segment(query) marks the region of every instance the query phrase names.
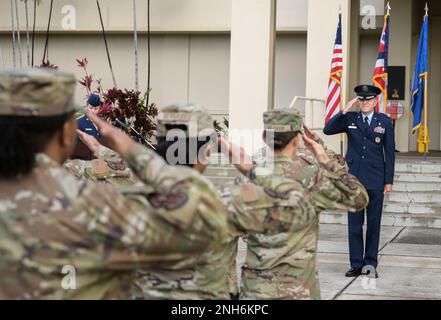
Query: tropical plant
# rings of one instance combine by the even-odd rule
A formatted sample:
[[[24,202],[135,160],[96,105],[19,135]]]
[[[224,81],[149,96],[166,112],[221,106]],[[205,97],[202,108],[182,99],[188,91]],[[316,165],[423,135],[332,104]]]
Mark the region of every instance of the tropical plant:
[[[57,70],[60,68],[57,65],[53,64],[51,64],[49,60],[47,61],[43,61],[39,67],[39,68],[43,68]]]
[[[83,78],[79,80],[79,84],[87,91],[87,96],[94,93],[102,96],[103,102],[98,113],[102,117],[106,119],[113,124],[126,130],[128,134],[141,143],[149,145],[154,133],[156,126],[154,118],[158,115],[158,110],[155,103],[147,104],[147,99],[150,92],[148,91],[142,95],[140,91],[134,90],[111,88],[104,92],[101,83],[101,79],[95,80],[92,74],[89,73],[87,69],[88,61],[86,57],[82,59],[76,59],[78,66],[83,69],[85,74]]]

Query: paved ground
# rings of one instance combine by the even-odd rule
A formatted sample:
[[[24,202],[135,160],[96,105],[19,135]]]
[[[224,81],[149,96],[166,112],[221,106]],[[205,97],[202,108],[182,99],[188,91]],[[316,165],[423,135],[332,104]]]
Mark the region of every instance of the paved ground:
[[[349,266],[347,235],[347,226],[341,225],[321,225],[318,260],[319,264],[319,271],[322,294],[322,299],[382,299],[441,299],[441,229],[436,229],[401,227],[382,227],[378,273],[380,277],[375,283],[375,288],[362,276],[355,279],[343,277]]]
[[[353,300],[363,300],[372,299],[376,300],[419,299],[441,299],[441,229],[437,229],[402,227],[393,227],[383,226],[381,234],[379,264],[378,269],[379,279],[374,280],[375,284],[363,276],[356,278],[347,278],[343,275],[349,267],[347,232],[347,225],[321,224],[318,259],[322,299]],[[240,242],[239,247],[238,265],[244,260],[244,253],[245,245]]]

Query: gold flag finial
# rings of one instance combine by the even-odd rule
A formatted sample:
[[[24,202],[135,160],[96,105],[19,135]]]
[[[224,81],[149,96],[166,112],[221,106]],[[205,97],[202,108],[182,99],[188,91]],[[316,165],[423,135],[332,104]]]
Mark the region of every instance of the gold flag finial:
[[[390,4],[388,1],[386,7],[387,11],[387,15],[390,15],[391,7],[390,8]]]
[[[429,12],[428,4],[426,1],[425,8],[425,16],[428,16],[428,10]]]

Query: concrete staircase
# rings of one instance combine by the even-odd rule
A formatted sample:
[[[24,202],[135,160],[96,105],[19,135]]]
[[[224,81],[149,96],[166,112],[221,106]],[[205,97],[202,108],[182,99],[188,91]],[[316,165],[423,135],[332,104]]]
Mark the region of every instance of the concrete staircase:
[[[441,158],[429,158],[424,163],[421,158],[411,157],[397,157],[394,187],[394,191],[385,197],[383,212],[382,225],[393,226],[403,226],[437,228],[441,228]],[[235,177],[239,175],[235,168],[226,161],[222,155],[216,154],[211,157],[212,163],[207,170],[205,174],[213,183],[219,186],[224,186],[233,183]],[[347,224],[347,213],[343,212],[324,212],[321,216],[321,223],[340,224]]]

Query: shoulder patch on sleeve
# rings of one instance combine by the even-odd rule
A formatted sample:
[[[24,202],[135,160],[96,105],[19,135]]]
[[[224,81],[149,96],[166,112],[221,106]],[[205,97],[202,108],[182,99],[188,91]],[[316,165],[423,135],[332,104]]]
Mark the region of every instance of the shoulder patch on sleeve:
[[[176,210],[183,207],[187,203],[188,199],[188,195],[183,192],[168,192],[164,193],[152,193],[147,196],[147,198],[152,207],[156,209],[164,209],[168,211]]]
[[[106,160],[107,165],[113,170],[118,171],[122,171],[126,169],[126,166],[124,162],[119,162]]]
[[[240,188],[244,202],[247,203],[253,202],[259,200],[259,198],[256,186],[250,183],[242,183],[241,185],[240,183]]]
[[[269,188],[264,188],[264,192],[269,196],[273,198],[284,200],[287,200],[289,197],[289,192],[279,192]]]

